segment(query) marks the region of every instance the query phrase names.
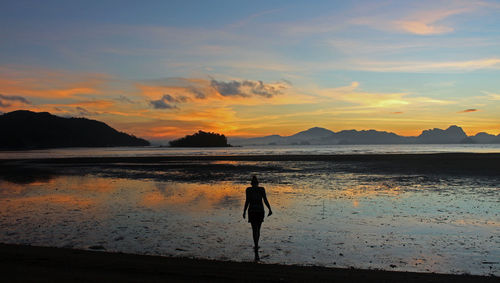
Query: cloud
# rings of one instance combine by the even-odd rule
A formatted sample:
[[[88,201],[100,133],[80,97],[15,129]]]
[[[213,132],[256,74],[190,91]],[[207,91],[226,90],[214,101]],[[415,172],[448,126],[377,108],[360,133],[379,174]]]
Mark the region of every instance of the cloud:
[[[191,87],[187,89],[191,92],[191,93],[195,95],[195,97],[199,99],[203,99],[206,98],[206,94],[202,91],[194,87]]]
[[[377,16],[373,16],[373,12],[364,16],[354,17],[349,23],[355,25],[361,25],[368,26],[372,28],[385,31],[407,33],[417,35],[436,35],[450,33],[456,30],[455,29],[452,17],[460,15],[473,13],[479,10],[492,9],[498,8],[499,6],[480,1],[435,1],[429,2],[423,1],[419,1],[407,6],[400,7],[397,13],[388,13],[382,10],[377,13]],[[378,8],[386,9],[386,6],[382,5]]]
[[[150,101],[150,103],[153,107],[155,109],[171,109],[178,108],[174,105],[171,104],[175,103],[184,102],[188,99],[186,97],[182,96],[180,98],[176,98],[169,94],[165,94],[159,99]]]
[[[434,35],[448,33],[453,32],[455,28],[438,23],[449,17],[469,12],[471,12],[477,8],[473,5],[469,6],[466,6],[453,9],[449,9],[445,8],[434,10],[421,11],[410,16],[406,19],[393,22],[394,28],[404,32],[410,33],[418,35]]]
[[[261,96],[268,98],[281,94],[283,90],[287,88],[289,84],[285,80],[274,84],[265,84],[261,81],[254,81],[246,80],[238,81],[234,80],[226,82],[212,79],[210,84],[217,92],[223,96],[235,96],[248,97],[252,95],[256,95]]]
[[[163,101],[171,103],[176,103],[185,102],[187,101],[187,97],[185,96],[180,96],[176,98],[169,94],[165,94],[161,99]]]
[[[466,113],[480,111],[477,109],[467,109],[463,110],[456,113]]]
[[[326,99],[332,99],[345,102],[350,103],[358,107],[369,108],[384,108],[399,109],[402,107],[420,105],[444,105],[454,103],[450,101],[431,98],[423,96],[416,96],[406,92],[394,93],[387,93],[369,92],[361,90],[358,82],[354,81],[349,85],[335,88],[315,90]],[[403,114],[398,112],[394,112],[391,114]]]
[[[136,103],[129,98],[123,95],[121,95],[117,98],[116,99],[116,100],[122,102],[132,104]]]
[[[77,107],[76,108],[78,115],[83,116],[88,116],[96,113],[92,113],[86,109],[82,107],[79,106]]]
[[[377,72],[460,72],[473,71],[483,69],[500,69],[500,58],[484,58],[480,59],[463,61],[444,61],[440,62],[428,61],[363,61],[353,62],[353,69]]]
[[[115,91],[121,87],[111,76],[103,74],[78,73],[78,72],[65,71],[43,68],[20,66],[15,65],[6,67],[0,65],[0,88],[3,93],[13,93],[27,97],[34,97],[48,99],[66,99],[79,96],[102,95],[108,92]]]
[[[176,107],[169,104],[168,104],[163,100],[159,99],[161,100],[150,101],[150,104],[156,109],[171,109]]]
[[[452,32],[454,29],[450,27],[444,26],[431,25],[431,24],[423,22],[415,21],[398,21],[397,24],[401,30],[411,33],[419,35],[433,35],[447,33]]]
[[[8,107],[12,105],[11,103],[14,102],[18,102],[22,104],[31,104],[31,102],[27,99],[21,96],[17,96],[0,94],[0,107]]]
[[[0,94],[0,100],[9,101],[17,101],[26,104],[31,104],[31,102],[25,98],[21,96],[15,96]]]
[[[487,94],[486,98],[490,100],[500,100],[500,94],[490,92],[486,91],[481,91],[486,94]]]

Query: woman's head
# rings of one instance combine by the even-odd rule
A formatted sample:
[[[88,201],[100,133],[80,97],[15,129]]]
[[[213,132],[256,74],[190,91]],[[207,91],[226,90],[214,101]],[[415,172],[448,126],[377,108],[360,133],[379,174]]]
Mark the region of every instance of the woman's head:
[[[251,181],[251,185],[255,187],[257,187],[259,183],[257,177],[255,176],[253,176]]]

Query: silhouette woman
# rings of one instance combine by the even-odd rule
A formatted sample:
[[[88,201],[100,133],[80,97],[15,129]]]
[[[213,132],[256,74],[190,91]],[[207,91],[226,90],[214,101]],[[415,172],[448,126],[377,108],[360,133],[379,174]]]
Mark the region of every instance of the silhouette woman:
[[[246,188],[246,199],[243,214],[243,218],[245,218],[247,209],[248,209],[248,222],[251,223],[253,235],[255,258],[256,261],[259,260],[258,251],[258,244],[260,236],[260,231],[261,225],[264,220],[265,213],[264,208],[262,201],[263,200],[269,211],[268,216],[272,215],[272,211],[269,203],[267,199],[265,189],[258,186],[259,182],[256,176],[253,176],[251,182],[251,187]]]

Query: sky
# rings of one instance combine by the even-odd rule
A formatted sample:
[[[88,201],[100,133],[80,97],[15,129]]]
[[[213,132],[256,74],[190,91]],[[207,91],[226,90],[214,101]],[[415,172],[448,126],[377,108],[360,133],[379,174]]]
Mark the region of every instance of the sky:
[[[84,117],[102,121],[119,130],[152,140],[168,140],[201,130],[219,132],[231,137],[252,137],[272,134],[289,135],[313,127],[322,127],[335,131],[350,129],[371,129],[394,132],[403,135],[417,135],[425,129],[460,125],[470,136],[479,132],[500,133],[500,1],[187,1],[30,1],[17,0],[0,2],[0,113],[21,109],[47,112],[66,117]]]

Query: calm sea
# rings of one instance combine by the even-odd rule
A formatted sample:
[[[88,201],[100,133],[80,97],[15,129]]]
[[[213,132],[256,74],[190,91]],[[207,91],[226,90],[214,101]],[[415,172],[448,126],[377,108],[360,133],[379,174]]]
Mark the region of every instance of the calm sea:
[[[293,154],[304,155],[339,154],[374,154],[397,153],[414,153],[418,154],[429,153],[461,152],[474,153],[500,153],[500,144],[481,144],[477,145],[463,144],[434,144],[430,145],[287,145],[265,146],[253,146],[222,148],[180,148],[158,147],[121,147],[99,148],[73,148],[17,151],[0,151],[0,159],[33,158],[86,157],[117,157],[170,156],[193,155],[289,155]]]

